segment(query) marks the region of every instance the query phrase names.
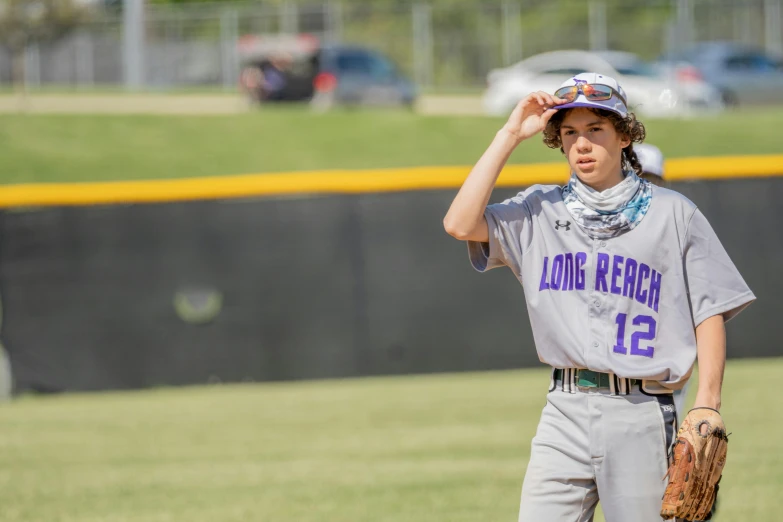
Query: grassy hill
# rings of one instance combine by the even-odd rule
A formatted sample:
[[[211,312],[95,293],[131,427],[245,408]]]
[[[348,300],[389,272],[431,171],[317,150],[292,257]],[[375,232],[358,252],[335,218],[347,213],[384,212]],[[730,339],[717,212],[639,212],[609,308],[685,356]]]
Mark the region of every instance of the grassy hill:
[[[352,169],[440,165],[471,165],[476,161],[505,120],[495,118],[455,116],[423,116],[403,111],[340,111],[327,114],[314,114],[303,108],[273,108],[246,114],[214,116],[13,115],[0,115],[0,183],[59,182],[166,178],[340,168]],[[647,121],[648,141],[659,146],[668,157],[783,153],[783,143],[774,131],[783,117],[783,108],[764,111],[730,113],[708,119]],[[512,163],[561,161],[560,152],[547,149],[538,138],[520,146],[511,159]]]

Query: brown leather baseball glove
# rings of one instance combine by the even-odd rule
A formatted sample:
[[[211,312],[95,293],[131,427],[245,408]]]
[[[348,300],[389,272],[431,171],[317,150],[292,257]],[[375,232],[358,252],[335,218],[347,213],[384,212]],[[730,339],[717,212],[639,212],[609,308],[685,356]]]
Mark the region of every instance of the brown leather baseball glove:
[[[689,521],[700,520],[709,520],[726,460],[728,439],[723,421],[718,411],[708,408],[696,408],[689,411],[679,430],[673,451],[672,459],[666,476],[669,480],[662,501],[661,516],[665,518],[678,517]]]

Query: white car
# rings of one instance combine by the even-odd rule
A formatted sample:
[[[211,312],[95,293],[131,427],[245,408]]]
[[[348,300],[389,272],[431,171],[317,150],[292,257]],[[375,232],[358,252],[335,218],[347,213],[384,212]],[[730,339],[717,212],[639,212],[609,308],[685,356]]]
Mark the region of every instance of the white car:
[[[691,77],[684,75],[670,76],[647,64],[631,53],[611,51],[597,53],[579,50],[561,50],[535,55],[509,67],[491,71],[487,78],[488,86],[483,97],[484,111],[490,115],[503,116],[508,115],[519,101],[531,92],[539,90],[552,93],[568,78],[584,72],[596,72],[615,78],[626,92],[630,110],[647,117],[686,117],[698,112],[721,111],[724,107],[719,91],[695,76]]]

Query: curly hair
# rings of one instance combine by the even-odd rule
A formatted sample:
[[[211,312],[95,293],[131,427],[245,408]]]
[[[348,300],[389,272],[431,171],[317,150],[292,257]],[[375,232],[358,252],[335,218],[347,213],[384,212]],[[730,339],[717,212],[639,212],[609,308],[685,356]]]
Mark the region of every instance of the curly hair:
[[[613,112],[608,110],[588,108],[588,110],[601,117],[608,119],[613,125],[616,132],[621,135],[626,136],[630,139],[631,143],[623,149],[623,170],[633,169],[639,176],[643,172],[641,164],[633,148],[633,143],[642,143],[647,135],[644,125],[636,119],[635,114],[631,112],[624,118]],[[562,123],[568,110],[556,112],[548,122],[543,132],[543,141],[549,148],[558,149],[564,153],[560,132]]]

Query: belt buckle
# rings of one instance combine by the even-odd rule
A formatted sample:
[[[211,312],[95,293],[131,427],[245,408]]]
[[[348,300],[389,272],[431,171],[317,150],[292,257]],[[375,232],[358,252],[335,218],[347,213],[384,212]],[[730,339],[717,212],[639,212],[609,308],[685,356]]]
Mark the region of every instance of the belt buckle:
[[[577,370],[577,386],[584,388],[598,388],[600,383],[593,380],[589,380],[585,378],[581,377],[582,371]],[[596,373],[594,372],[588,372],[595,377]]]

